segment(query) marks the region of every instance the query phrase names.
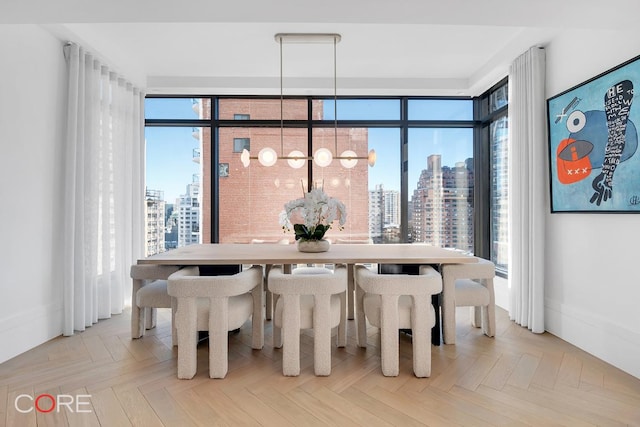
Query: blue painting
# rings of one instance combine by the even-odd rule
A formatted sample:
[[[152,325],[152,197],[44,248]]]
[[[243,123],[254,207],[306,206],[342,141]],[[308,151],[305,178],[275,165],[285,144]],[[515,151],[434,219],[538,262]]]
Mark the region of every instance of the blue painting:
[[[638,57],[547,100],[548,127],[550,162],[551,212],[640,212],[640,155],[638,151],[638,125],[640,125],[640,101],[634,98],[634,88],[640,89],[640,57]]]

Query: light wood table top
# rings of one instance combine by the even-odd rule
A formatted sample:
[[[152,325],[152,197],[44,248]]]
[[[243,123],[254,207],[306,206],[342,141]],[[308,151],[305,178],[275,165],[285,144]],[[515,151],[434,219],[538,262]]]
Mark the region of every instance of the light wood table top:
[[[466,263],[476,262],[475,258],[461,252],[422,244],[333,244],[328,252],[314,253],[300,253],[295,245],[266,244],[197,244],[182,247],[137,260],[139,264],[180,265],[258,264],[296,264],[319,263],[333,264],[340,263],[348,264],[367,263],[392,264],[433,264]]]

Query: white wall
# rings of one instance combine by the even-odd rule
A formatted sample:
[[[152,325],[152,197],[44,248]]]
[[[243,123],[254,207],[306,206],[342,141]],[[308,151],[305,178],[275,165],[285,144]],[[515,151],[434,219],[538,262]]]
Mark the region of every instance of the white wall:
[[[0,187],[0,225],[2,242],[0,252],[0,363],[61,334],[62,326],[61,271],[60,264],[62,212],[63,140],[65,117],[65,65],[61,42],[39,27],[30,25],[0,25],[0,144],[1,148]]]
[[[546,304],[546,330],[640,379],[640,214],[549,214],[547,219],[546,282],[545,290]],[[557,37],[546,47],[547,63],[547,99],[640,54],[640,32],[586,31],[571,30]],[[632,110],[640,108],[640,102],[636,96]]]

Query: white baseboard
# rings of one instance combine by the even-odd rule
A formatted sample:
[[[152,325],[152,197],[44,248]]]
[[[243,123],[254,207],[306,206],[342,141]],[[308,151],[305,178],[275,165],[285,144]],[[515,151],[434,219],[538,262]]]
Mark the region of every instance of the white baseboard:
[[[35,307],[7,317],[0,318],[0,342],[4,344],[0,348],[0,363],[4,362],[47,341],[60,335],[62,331],[63,312],[61,303],[53,303],[43,306]]]
[[[545,330],[614,366],[640,379],[640,334],[623,325],[616,324],[605,318],[571,306],[547,299],[545,303]]]
[[[556,336],[635,377],[640,378],[640,334],[623,325],[615,324],[608,319],[580,309],[548,299],[545,299],[545,330]],[[494,283],[496,305],[508,311],[510,304],[508,281],[496,276]]]
[[[509,311],[510,305],[509,291],[508,284],[508,280],[504,278],[496,276],[494,279],[494,286],[495,302],[497,306]]]

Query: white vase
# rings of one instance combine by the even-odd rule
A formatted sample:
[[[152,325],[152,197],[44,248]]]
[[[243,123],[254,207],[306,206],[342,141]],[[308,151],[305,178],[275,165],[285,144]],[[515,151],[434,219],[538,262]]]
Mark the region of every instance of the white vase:
[[[310,253],[325,252],[329,250],[330,246],[330,242],[324,239],[318,240],[301,240],[303,239],[297,241],[297,247],[300,252],[306,252]]]

